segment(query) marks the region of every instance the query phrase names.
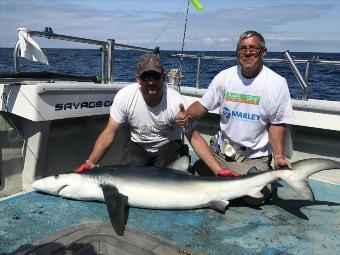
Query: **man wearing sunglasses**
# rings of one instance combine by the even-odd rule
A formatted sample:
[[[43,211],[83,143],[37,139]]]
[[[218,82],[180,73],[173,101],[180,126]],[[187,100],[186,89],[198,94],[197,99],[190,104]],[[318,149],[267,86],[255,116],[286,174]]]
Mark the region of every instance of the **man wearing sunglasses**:
[[[285,131],[285,124],[292,123],[293,119],[292,105],[286,79],[264,66],[263,61],[267,51],[264,38],[261,34],[255,31],[245,31],[239,38],[236,51],[239,65],[226,69],[217,74],[210,84],[206,94],[198,101],[193,103],[186,112],[178,116],[177,120],[178,126],[186,126],[188,118],[196,120],[202,118],[206,113],[219,107],[220,119],[220,131],[211,139],[210,144],[217,158],[222,166],[233,169],[241,174],[247,174],[252,167],[256,167],[258,171],[263,171],[271,168],[271,161],[274,157],[274,168],[287,167],[291,169],[291,164],[285,157],[284,153]],[[245,200],[249,205],[258,206],[269,196],[271,190],[263,189],[264,195],[258,194],[253,196],[260,199]],[[199,161],[194,165],[193,169],[203,175],[204,163]]]
[[[164,85],[166,75],[162,64],[158,56],[154,54],[147,53],[140,57],[137,66],[137,72],[136,77],[137,83],[123,88],[115,96],[110,112],[110,117],[107,125],[97,139],[88,160],[74,171],[81,172],[85,170],[94,168],[105,153],[114,140],[119,126],[123,123],[127,123],[130,127],[131,137],[125,145],[123,151],[121,165],[148,166],[155,166],[159,167],[168,165],[185,153],[181,139],[181,135],[182,129],[176,125],[176,116],[180,111],[184,112],[184,98],[175,90]],[[185,134],[196,153],[216,175],[231,176],[238,176],[238,174],[228,169],[223,169],[215,158],[210,148],[195,128],[195,124],[190,121],[188,125],[185,129]]]

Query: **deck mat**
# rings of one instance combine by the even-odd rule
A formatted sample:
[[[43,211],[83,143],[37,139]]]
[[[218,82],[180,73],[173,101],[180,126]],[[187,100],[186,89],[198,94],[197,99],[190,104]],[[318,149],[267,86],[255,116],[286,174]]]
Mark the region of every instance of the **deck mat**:
[[[190,254],[194,255],[192,252],[159,239],[153,236],[126,227],[125,231],[123,236],[117,235],[113,229],[110,222],[96,222],[80,224],[70,227],[55,234],[42,239],[32,244],[28,244],[12,253],[16,255],[48,255],[55,254],[90,255],[120,255],[126,254],[147,255],[167,255]]]
[[[187,210],[183,211],[167,210],[153,210],[133,208],[129,209],[128,227],[149,234],[198,254],[309,254],[340,254],[340,186],[328,184],[313,180],[309,180],[316,199],[315,203],[304,200],[284,183],[280,182],[275,185],[277,189],[267,204],[258,209],[251,208],[245,205],[240,201],[233,201],[225,213],[221,214],[210,209]],[[23,245],[32,243],[74,225],[109,220],[105,204],[98,202],[88,202],[72,200],[36,192],[30,192],[0,201],[0,254],[6,254],[14,251]]]

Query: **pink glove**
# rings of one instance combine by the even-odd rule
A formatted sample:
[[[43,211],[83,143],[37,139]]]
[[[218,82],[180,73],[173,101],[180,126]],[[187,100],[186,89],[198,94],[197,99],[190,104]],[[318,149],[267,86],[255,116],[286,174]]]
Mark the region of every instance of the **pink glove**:
[[[219,170],[217,174],[217,176],[230,177],[236,177],[240,176],[240,174],[232,170],[223,168]]]
[[[98,166],[96,165],[95,165],[87,161],[85,162],[77,168],[74,171],[74,172],[79,173],[80,173],[86,170],[90,170]]]

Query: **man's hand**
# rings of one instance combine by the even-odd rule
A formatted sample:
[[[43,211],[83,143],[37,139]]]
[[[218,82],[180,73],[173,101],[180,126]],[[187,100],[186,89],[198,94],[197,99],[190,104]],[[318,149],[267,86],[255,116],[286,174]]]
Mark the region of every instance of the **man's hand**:
[[[92,163],[91,164],[88,160],[85,162],[73,171],[77,173],[80,173],[86,170],[90,170],[98,166],[96,165]]]
[[[230,169],[227,169],[223,168],[221,169],[217,172],[217,176],[232,177],[236,177],[240,176],[240,174]]]
[[[179,105],[180,109],[176,116],[176,123],[179,127],[184,128],[186,128],[188,124],[188,119],[186,115],[184,106],[185,105],[181,104]]]
[[[290,169],[292,169],[292,165],[291,165],[290,161],[286,160],[284,156],[282,155],[278,155],[280,156],[274,156],[274,168],[277,169],[284,167],[286,167]]]

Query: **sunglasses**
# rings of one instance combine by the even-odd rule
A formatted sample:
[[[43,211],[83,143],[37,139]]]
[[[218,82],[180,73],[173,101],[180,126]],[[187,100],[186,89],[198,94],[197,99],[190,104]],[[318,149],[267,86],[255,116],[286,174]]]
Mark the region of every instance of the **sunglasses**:
[[[248,46],[239,46],[241,47],[237,48],[237,52],[240,54],[246,54],[248,50],[250,54],[255,55],[259,54],[260,52],[260,51],[264,48],[260,46],[250,45]]]
[[[145,72],[140,75],[139,76],[141,80],[146,81],[152,81],[152,80],[156,81],[160,80],[162,74],[154,71],[148,71],[150,72]]]

